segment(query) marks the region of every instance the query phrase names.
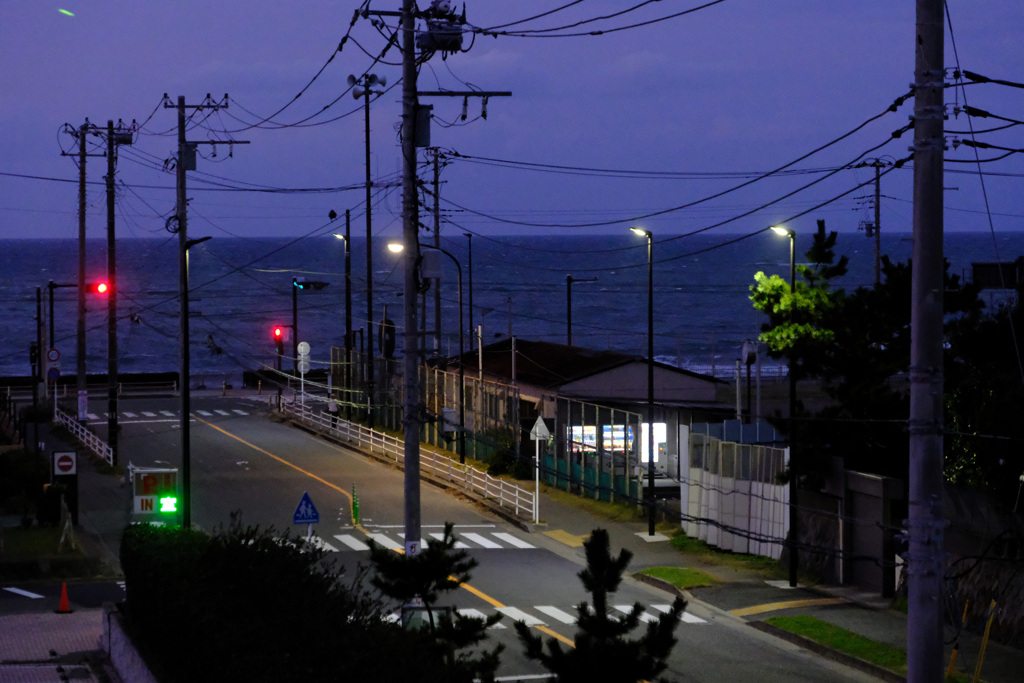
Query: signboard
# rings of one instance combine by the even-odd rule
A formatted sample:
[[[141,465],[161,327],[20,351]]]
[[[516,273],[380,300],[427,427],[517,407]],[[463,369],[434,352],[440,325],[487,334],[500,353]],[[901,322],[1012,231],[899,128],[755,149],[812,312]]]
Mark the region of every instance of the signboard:
[[[73,451],[69,452],[53,452],[53,475],[72,475],[77,474],[77,453]]]
[[[157,514],[178,513],[177,469],[167,469],[165,470],[134,470],[133,475],[133,511],[137,514]]]
[[[313,524],[319,522],[319,514],[309,496],[308,492],[305,491],[297,507],[293,516],[293,524],[297,525],[304,524]]]
[[[538,416],[536,421],[531,430],[530,435],[531,440],[542,441],[551,439],[551,433],[543,418]]]

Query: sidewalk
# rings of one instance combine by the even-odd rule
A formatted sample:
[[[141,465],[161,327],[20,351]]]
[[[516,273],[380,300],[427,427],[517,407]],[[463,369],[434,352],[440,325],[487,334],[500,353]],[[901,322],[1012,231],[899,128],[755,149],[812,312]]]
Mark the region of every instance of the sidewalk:
[[[542,520],[547,520],[547,529],[537,528],[536,532],[564,532],[566,538],[576,537],[583,538],[594,528],[601,527],[609,531],[613,552],[623,547],[634,553],[628,571],[634,574],[645,568],[656,566],[686,566],[703,570],[721,581],[718,586],[685,592],[686,599],[692,603],[705,605],[747,622],[757,629],[768,618],[779,615],[805,615],[812,616],[876,641],[906,650],[907,616],[889,608],[889,601],[879,595],[848,586],[801,586],[790,588],[787,581],[766,581],[756,573],[717,566],[674,549],[666,536],[650,538],[647,522],[641,521],[624,523],[596,519],[586,512],[558,503],[542,492],[540,508]],[[985,653],[980,679],[992,683],[1016,683],[1024,678],[1024,652],[989,640]],[[982,644],[981,634],[961,633],[955,671],[973,676]],[[943,670],[948,665],[952,651],[952,643],[944,647]],[[879,671],[875,674],[887,680],[905,680],[900,677]],[[768,629],[761,628],[790,641],[789,635]],[[823,655],[843,660],[843,658],[811,648]],[[576,551],[581,559],[584,553],[581,546]]]

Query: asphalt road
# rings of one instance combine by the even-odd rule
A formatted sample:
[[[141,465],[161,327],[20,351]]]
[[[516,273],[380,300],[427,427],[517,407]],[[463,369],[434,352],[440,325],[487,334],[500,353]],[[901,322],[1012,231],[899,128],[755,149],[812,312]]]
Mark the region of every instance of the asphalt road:
[[[191,452],[193,525],[210,530],[229,523],[232,511],[240,511],[243,523],[274,527],[280,534],[292,527],[292,517],[303,494],[307,492],[320,513],[315,530],[337,561],[349,568],[368,561],[368,552],[360,548],[368,532],[383,543],[403,544],[403,472],[267,418],[267,397],[194,397]],[[425,484],[420,492],[424,539],[450,521],[478,564],[468,585],[443,601],[457,609],[489,615],[497,611],[507,615],[490,636],[506,646],[499,675],[509,680],[526,680],[545,673],[540,666],[525,659],[511,622],[522,619],[542,632],[570,643],[574,634],[575,605],[588,597],[576,576],[584,565],[582,549],[558,540],[557,534],[526,533],[470,502]],[[665,675],[671,680],[719,682],[741,680],[827,681],[866,681],[874,679],[749,628],[722,611],[694,602],[677,630],[678,642]],[[145,467],[179,467],[181,458],[176,399],[130,399],[120,401],[121,464]],[[89,503],[89,511],[103,529],[110,529],[105,540],[114,549],[117,543],[116,520],[124,520],[130,505],[130,490],[121,484]],[[639,602],[651,618],[669,605],[672,596],[628,578],[611,603],[625,608]],[[353,490],[359,499],[360,526],[352,524],[351,509]],[[90,589],[99,598],[117,591],[109,584]],[[20,596],[0,595],[0,613]],[[558,519],[551,519],[550,531],[557,531]],[[305,536],[305,525],[291,530]],[[97,413],[97,428],[106,424]]]

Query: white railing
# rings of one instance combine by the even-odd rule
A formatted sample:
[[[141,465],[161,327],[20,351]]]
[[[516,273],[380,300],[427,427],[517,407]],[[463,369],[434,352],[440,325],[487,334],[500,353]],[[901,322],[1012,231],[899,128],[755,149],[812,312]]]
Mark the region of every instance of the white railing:
[[[422,474],[461,486],[464,490],[495,501],[502,507],[512,510],[518,515],[530,520],[534,512],[535,494],[514,484],[459,462],[441,452],[435,451],[421,444],[420,449],[420,470]],[[282,402],[282,410],[298,417],[301,421],[327,433],[387,458],[404,467],[404,443],[402,439],[339,418],[332,418],[328,412],[322,410],[322,404],[303,405],[297,400]]]
[[[111,447],[102,441],[99,437],[82,425],[75,419],[65,413],[58,408],[55,408],[54,417],[57,422],[65,427],[81,442],[88,448],[102,458],[109,464],[113,465],[113,456]]]

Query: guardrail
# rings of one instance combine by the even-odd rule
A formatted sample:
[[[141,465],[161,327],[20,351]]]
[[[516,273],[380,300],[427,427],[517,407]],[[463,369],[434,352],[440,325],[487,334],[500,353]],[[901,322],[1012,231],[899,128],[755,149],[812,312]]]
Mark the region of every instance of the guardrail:
[[[108,464],[113,465],[113,455],[111,447],[105,443],[96,435],[82,425],[75,419],[65,413],[58,408],[55,408],[54,417],[57,422],[66,428],[81,442],[88,448],[106,461]]]
[[[491,500],[525,518],[531,519],[534,511],[535,494],[509,482],[452,459],[447,455],[420,445],[420,473],[460,486],[465,490]],[[319,406],[303,405],[295,401],[282,401],[281,411],[294,415],[302,422],[374,453],[382,455],[404,468],[404,442],[400,439],[330,415]]]

